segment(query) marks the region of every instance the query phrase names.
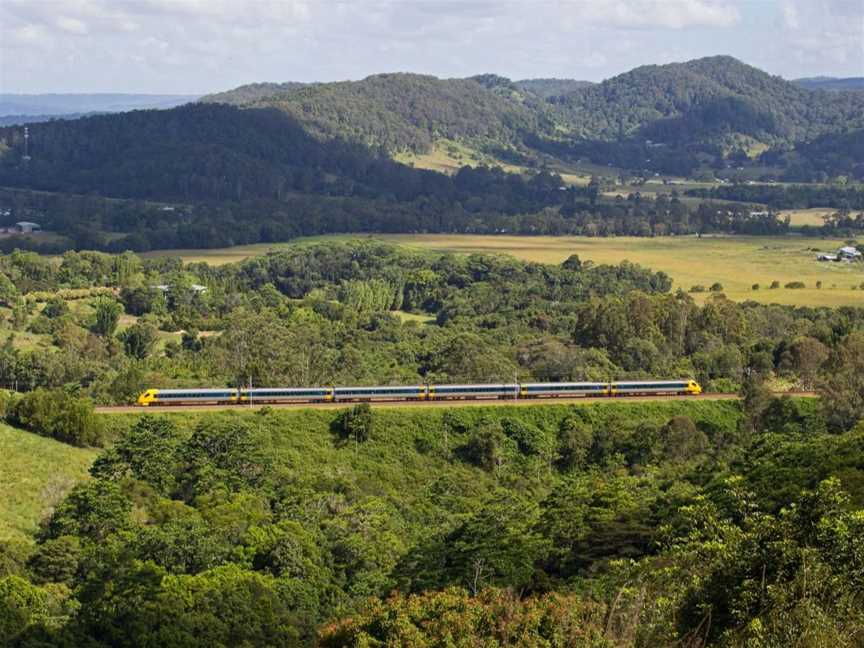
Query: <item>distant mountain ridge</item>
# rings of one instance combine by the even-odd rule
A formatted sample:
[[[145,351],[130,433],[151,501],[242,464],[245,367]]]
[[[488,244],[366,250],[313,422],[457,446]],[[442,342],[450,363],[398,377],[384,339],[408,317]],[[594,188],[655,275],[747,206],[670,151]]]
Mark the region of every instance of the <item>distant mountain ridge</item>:
[[[199,95],[147,94],[103,93],[85,94],[81,93],[35,94],[22,94],[0,93],[0,116],[63,116],[102,112],[121,112],[138,109],[167,109],[196,100]]]
[[[844,91],[860,91],[864,90],[864,77],[855,77],[841,78],[822,76],[803,78],[793,80],[792,83],[809,90]]]

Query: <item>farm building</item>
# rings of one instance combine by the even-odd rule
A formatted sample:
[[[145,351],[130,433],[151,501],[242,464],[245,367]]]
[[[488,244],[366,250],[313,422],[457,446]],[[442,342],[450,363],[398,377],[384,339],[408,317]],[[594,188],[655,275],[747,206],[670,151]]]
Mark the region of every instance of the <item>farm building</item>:
[[[857,260],[862,259],[862,253],[854,247],[850,246],[846,246],[840,248],[837,253],[837,255],[840,259]]]
[[[41,231],[41,225],[37,223],[33,222],[25,221],[20,221],[15,224],[15,231],[22,233],[31,233]]]
[[[841,261],[853,261],[862,259],[862,253],[852,246],[843,246],[834,253],[820,253],[817,257],[817,261],[828,261],[832,262]]]

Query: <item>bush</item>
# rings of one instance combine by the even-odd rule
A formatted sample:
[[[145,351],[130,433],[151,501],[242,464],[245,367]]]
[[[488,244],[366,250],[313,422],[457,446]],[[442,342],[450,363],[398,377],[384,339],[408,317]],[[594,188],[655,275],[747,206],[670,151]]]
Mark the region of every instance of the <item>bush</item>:
[[[758,283],[754,283],[751,287],[752,290],[754,291],[758,291],[760,288],[760,284]]]
[[[723,290],[723,286],[720,282],[716,282],[710,286],[709,290],[712,292],[722,292]]]
[[[776,280],[775,280],[771,282],[770,289],[776,289],[780,288],[780,282]]]
[[[103,446],[105,439],[105,431],[102,422],[95,414],[92,401],[88,398],[82,398],[61,390],[48,390],[40,388],[24,395],[10,406],[7,417],[12,424],[22,427],[38,434],[77,446]]]
[[[337,428],[340,437],[344,440],[353,439],[358,442],[365,442],[371,438],[374,425],[374,418],[372,409],[369,403],[361,403],[342,413],[336,421]]]
[[[803,282],[799,281],[794,281],[792,282],[786,283],[784,287],[787,289],[802,289],[806,287],[806,286]]]
[[[705,292],[705,287],[702,285],[692,285],[689,291],[691,293],[700,293]]]

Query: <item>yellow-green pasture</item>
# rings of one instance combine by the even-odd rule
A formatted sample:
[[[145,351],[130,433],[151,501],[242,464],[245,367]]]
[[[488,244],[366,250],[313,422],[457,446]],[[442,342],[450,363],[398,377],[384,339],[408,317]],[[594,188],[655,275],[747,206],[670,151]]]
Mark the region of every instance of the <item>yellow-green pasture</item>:
[[[731,236],[701,237],[692,236],[647,238],[633,237],[578,237],[471,235],[431,235],[346,235],[306,239],[293,243],[252,245],[212,250],[173,250],[149,253],[182,257],[186,262],[201,261],[216,264],[238,261],[289,246],[327,240],[370,239],[386,241],[413,248],[438,251],[500,253],[535,262],[558,264],[573,254],[596,263],[617,263],[627,260],[670,275],[674,281],[674,287],[688,290],[695,285],[703,285],[706,289],[718,281],[729,299],[808,306],[864,305],[864,290],[852,288],[864,282],[864,264],[824,263],[816,261],[817,251],[833,251],[843,244],[842,240],[790,236],[768,237]],[[795,281],[805,282],[806,289],[768,289],[773,280],[782,285]],[[693,293],[698,300],[705,300],[707,293]],[[816,289],[816,281],[822,281],[822,289]],[[752,284],[760,284],[760,290],[752,290]]]
[[[654,238],[620,237],[609,238],[528,236],[390,235],[375,237],[410,247],[442,251],[504,253],[529,261],[558,264],[573,254],[596,263],[617,263],[626,260],[669,274],[677,287],[687,290],[694,285],[709,287],[717,281],[723,285],[723,291],[730,299],[810,306],[864,305],[864,291],[852,288],[864,282],[864,264],[824,263],[816,261],[816,251],[831,251],[842,245],[843,241],[791,236],[775,237],[658,237]],[[806,289],[768,289],[775,279],[782,285],[795,281],[805,282]],[[704,299],[708,293],[695,293],[696,299]],[[822,281],[822,289],[816,289],[816,281]],[[752,290],[752,284],[760,284],[760,290]]]
[[[838,210],[830,208],[810,208],[808,209],[796,209],[784,210],[779,213],[781,218],[788,216],[790,219],[790,225],[794,227],[809,226],[820,227],[824,225],[824,221],[823,217],[832,214]]]
[[[30,538],[37,529],[39,523],[74,485],[87,477],[89,468],[98,453],[98,450],[78,448],[5,425],[0,423],[0,540]]]

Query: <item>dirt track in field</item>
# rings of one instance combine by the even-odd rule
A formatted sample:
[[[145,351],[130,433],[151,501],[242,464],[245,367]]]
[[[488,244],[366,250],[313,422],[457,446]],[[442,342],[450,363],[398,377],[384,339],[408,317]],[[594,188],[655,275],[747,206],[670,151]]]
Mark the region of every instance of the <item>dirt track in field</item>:
[[[736,400],[740,396],[735,393],[711,393],[695,396],[627,396],[607,397],[539,398],[519,400],[489,399],[430,401],[378,401],[370,403],[374,408],[420,408],[486,406],[521,406],[567,404],[591,404],[609,402],[642,402],[680,400]],[[119,406],[97,407],[95,412],[106,414],[139,413],[150,412],[154,413],[232,410],[256,410],[266,407],[277,409],[341,409],[349,407],[354,403],[345,401],[336,403],[302,403],[239,405],[194,405],[138,406]],[[814,392],[775,392],[776,396],[815,397]]]

